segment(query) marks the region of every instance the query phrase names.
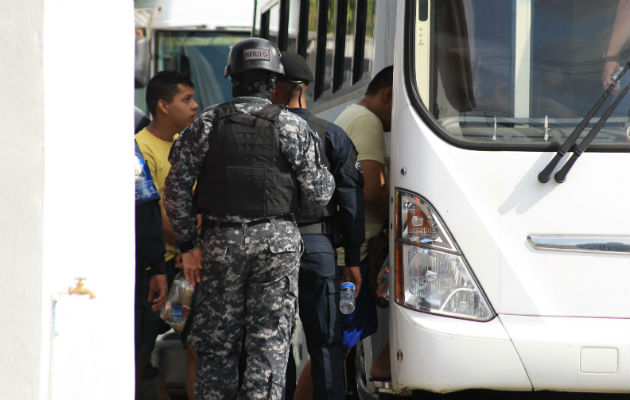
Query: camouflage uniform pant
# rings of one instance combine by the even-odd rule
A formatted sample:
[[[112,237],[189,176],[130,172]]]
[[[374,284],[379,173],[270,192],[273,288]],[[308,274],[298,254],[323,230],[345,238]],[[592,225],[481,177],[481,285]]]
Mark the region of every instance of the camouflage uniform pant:
[[[197,306],[197,311],[189,338],[189,343],[198,353],[194,390],[196,399],[281,399],[284,386],[290,339],[297,308],[297,283],[300,253],[300,237],[295,223],[288,221],[275,221],[242,228],[225,227],[208,229],[204,233],[204,247],[202,280]],[[242,382],[239,388],[239,360],[243,351],[246,358]]]

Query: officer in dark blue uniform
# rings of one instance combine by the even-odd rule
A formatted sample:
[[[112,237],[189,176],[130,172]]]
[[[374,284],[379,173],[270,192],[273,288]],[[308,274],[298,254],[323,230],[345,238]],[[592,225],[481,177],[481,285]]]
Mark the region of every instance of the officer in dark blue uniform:
[[[360,246],[364,239],[364,213],[363,180],[354,145],[343,130],[335,124],[313,116],[306,107],[305,96],[306,88],[313,80],[313,74],[302,56],[294,53],[282,52],[282,60],[286,76],[279,78],[272,96],[272,102],[285,105],[294,113],[306,120],[309,127],[322,138],[320,154],[325,155],[329,170],[334,176],[336,186],[332,199],[327,206],[317,206],[302,198],[296,220],[305,245],[305,251],[300,261],[299,284],[299,312],[306,338],[308,351],[311,359],[311,374],[313,386],[313,399],[341,399],[345,398],[343,364],[343,332],[341,314],[339,310],[339,287],[340,277],[337,270],[335,247],[345,247],[345,266],[341,274],[341,279],[354,281],[358,291],[361,281],[359,266],[360,260]]]

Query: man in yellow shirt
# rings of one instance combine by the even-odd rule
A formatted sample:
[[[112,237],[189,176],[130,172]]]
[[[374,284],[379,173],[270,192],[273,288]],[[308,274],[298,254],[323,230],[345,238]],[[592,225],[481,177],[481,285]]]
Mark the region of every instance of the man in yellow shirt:
[[[194,99],[193,83],[188,76],[175,71],[160,71],[148,83],[146,95],[146,100],[152,119],[148,126],[136,134],[136,140],[149,168],[160,197],[164,198],[164,183],[171,167],[168,158],[171,148],[177,134],[192,123],[195,117],[198,106]],[[171,279],[174,274],[176,251],[175,246],[176,236],[165,212],[162,200],[160,200],[165,246],[166,250],[164,256]],[[148,360],[158,334],[160,322],[159,316],[156,311],[154,326],[144,328],[152,333],[144,338],[140,351],[142,355]],[[193,350],[189,350],[188,362],[192,367],[187,365],[187,387],[192,391],[192,381],[194,377],[194,371],[195,355]]]
[[[194,99],[193,84],[187,76],[174,71],[160,71],[148,83],[146,99],[152,118],[151,123],[136,135],[136,140],[154,178],[159,193],[162,198],[164,183],[170,169],[170,164],[168,156],[176,135],[194,121],[198,106]],[[166,248],[165,261],[168,262],[174,259],[176,253],[175,248],[175,235],[162,206],[162,215]]]
[[[361,262],[360,266],[363,283],[368,282],[368,241],[379,234],[388,221],[388,202],[389,190],[387,181],[388,169],[384,132],[391,129],[393,71],[393,67],[389,66],[380,71],[369,84],[365,95],[358,103],[350,105],[336,119],[335,123],[345,130],[358,151],[358,160],[362,170],[364,179],[365,219],[365,241],[361,246]],[[357,297],[355,311],[344,318],[344,348],[350,349],[360,340],[374,333],[378,327],[374,301],[367,293],[368,284],[364,284]],[[372,376],[384,377],[389,375],[389,357],[388,345],[385,348],[374,364],[371,372]],[[338,259],[341,264],[345,258],[339,249]]]

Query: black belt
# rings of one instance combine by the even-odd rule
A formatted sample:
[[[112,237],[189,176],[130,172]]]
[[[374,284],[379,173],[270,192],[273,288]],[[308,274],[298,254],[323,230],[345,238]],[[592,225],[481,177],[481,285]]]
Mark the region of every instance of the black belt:
[[[237,222],[214,220],[206,219],[204,222],[204,227],[209,228],[239,228],[244,229],[256,225],[276,221],[292,221],[295,219],[290,215],[279,215],[281,216],[268,217],[257,219],[252,220],[247,222]]]
[[[321,221],[312,223],[298,223],[298,229],[299,227],[300,234],[304,235],[309,234],[316,234],[331,235],[333,234],[332,223],[329,219],[325,221]]]

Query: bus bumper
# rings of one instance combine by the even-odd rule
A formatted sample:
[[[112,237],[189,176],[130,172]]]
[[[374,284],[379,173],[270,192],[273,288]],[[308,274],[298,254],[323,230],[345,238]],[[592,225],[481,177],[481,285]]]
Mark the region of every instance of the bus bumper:
[[[618,318],[539,317],[507,315],[500,315],[499,317],[516,348],[535,390],[555,390],[581,392],[595,392],[626,393],[630,392],[630,319]]]
[[[630,388],[630,319],[547,317],[500,315],[489,322],[477,322],[433,315],[406,309],[393,303],[390,313],[390,342],[392,369],[392,385],[395,392],[419,389],[442,393],[471,389],[519,391],[544,390],[586,392],[628,392]]]
[[[390,306],[390,344],[392,368],[392,384],[395,392],[418,389],[442,393],[475,388],[522,391],[531,391],[532,387],[524,368],[508,335],[498,318],[485,322],[476,322],[432,315],[403,308],[395,304]]]

